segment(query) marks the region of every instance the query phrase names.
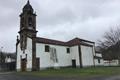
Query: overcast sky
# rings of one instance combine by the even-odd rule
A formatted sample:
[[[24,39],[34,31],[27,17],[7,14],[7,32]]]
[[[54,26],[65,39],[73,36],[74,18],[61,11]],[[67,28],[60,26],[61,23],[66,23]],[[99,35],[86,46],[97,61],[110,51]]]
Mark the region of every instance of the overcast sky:
[[[105,31],[109,30],[110,27],[115,27],[120,24],[120,0],[30,0],[30,2],[37,14],[37,30],[39,31],[37,35],[38,37],[42,37],[59,40],[66,41],[67,41],[73,38],[77,37],[97,42],[98,39],[101,39]],[[21,12],[24,5],[26,4],[27,0],[0,0],[0,47],[4,47],[3,50],[4,51],[11,52],[15,52],[16,36],[18,35],[19,27],[19,15]]]

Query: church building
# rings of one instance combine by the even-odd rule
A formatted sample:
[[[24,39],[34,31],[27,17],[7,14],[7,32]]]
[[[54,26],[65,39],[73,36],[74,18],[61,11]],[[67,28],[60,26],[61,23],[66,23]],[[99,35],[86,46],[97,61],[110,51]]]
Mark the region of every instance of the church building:
[[[20,15],[20,26],[19,35],[17,38],[16,48],[17,58],[17,62],[16,67],[17,71],[33,71],[45,69],[49,68],[53,68],[70,67],[77,67],[79,68],[91,66],[95,66],[95,62],[94,58],[95,54],[95,43],[91,41],[86,40],[78,38],[75,38],[71,40],[65,42],[63,41],[55,40],[39,37],[37,37],[37,33],[38,31],[36,29],[36,14],[34,11],[34,10],[30,4],[29,0],[25,6],[24,6],[21,14]],[[63,35],[62,33],[61,35]]]

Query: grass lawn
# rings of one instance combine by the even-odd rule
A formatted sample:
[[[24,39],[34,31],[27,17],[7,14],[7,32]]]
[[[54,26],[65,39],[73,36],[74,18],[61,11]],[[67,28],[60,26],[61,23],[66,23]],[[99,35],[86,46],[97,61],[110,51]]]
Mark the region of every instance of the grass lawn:
[[[35,72],[20,72],[17,74],[26,75],[38,76],[43,77],[84,77],[99,76],[106,76],[115,75],[119,75],[120,73],[120,67],[97,67],[95,68],[81,68],[83,69],[79,68],[66,68],[56,69],[58,70],[54,69],[51,69],[43,70]]]

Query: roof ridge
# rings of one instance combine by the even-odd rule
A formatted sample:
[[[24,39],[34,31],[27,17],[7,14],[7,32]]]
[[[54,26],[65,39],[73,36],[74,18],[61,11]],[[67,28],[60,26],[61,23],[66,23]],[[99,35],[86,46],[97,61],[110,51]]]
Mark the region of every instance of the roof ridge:
[[[41,43],[52,44],[57,45],[70,46],[82,44],[88,45],[90,44],[84,43],[81,42],[82,40],[78,38],[75,38],[71,40],[66,42],[64,41],[62,41],[51,39],[40,37],[36,37],[36,42]],[[84,40],[82,41],[90,42],[92,41],[88,41]]]
[[[44,39],[55,41],[67,43],[64,41],[62,41],[54,39],[47,38],[39,37],[35,37],[37,38],[41,39],[39,38]]]

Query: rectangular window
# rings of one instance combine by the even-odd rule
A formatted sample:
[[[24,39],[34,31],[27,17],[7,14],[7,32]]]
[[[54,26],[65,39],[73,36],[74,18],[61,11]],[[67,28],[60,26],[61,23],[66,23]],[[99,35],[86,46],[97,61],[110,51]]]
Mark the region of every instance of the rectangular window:
[[[47,45],[45,45],[45,52],[49,52],[50,51],[50,47]]]
[[[67,53],[70,53],[70,48],[67,48]]]

